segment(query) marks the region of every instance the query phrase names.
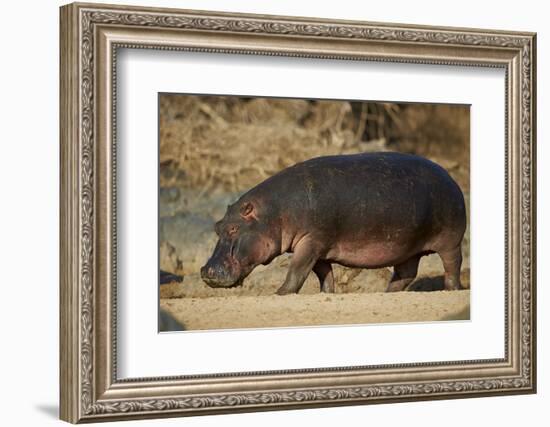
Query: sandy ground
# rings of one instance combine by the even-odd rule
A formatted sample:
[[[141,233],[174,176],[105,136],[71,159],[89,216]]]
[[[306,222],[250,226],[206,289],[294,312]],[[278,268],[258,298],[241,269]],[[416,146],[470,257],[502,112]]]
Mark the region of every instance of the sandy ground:
[[[470,290],[462,291],[413,292],[357,294],[322,294],[252,297],[254,296],[195,298],[161,299],[161,307],[182,325],[183,330],[225,329],[324,325],[368,324],[379,323],[413,322],[455,320],[468,320],[470,316]]]
[[[268,266],[257,268],[245,281],[242,287],[227,289],[212,289],[205,285],[197,274],[186,275],[182,283],[172,283],[160,287],[160,306],[172,319],[160,326],[162,331],[247,328],[262,328],[292,326],[333,325],[457,320],[470,319],[470,290],[443,292],[443,279],[441,263],[437,255],[429,255],[421,260],[419,277],[409,286],[408,291],[393,293],[384,292],[392,273],[390,268],[373,270],[351,269],[333,265],[336,285],[334,294],[320,293],[319,284],[314,274],[310,274],[299,294],[295,295],[279,296],[274,294],[284,279],[288,265],[289,256],[281,256]],[[462,271],[461,280],[464,287],[469,288],[469,268]]]

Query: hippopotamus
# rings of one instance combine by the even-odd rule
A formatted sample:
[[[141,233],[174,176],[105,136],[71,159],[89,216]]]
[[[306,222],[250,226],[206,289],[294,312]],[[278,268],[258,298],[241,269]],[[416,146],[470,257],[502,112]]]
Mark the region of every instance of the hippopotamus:
[[[460,274],[462,259],[461,246],[466,227],[466,210],[462,190],[443,167],[421,156],[392,152],[382,152],[317,157],[294,165],[275,174],[243,194],[237,201],[228,207],[224,217],[214,227],[218,240],[212,255],[201,269],[201,278],[211,287],[228,288],[240,285],[256,266],[269,264],[276,257],[284,253],[293,253],[284,283],[276,293],[280,295],[298,293],[311,270],[318,276],[321,292],[334,292],[333,262],[347,267],[372,269],[393,266],[393,274],[387,288],[387,292],[402,291],[415,279],[421,257],[428,254],[437,253],[441,259],[445,273],[444,286],[447,291],[461,289]]]

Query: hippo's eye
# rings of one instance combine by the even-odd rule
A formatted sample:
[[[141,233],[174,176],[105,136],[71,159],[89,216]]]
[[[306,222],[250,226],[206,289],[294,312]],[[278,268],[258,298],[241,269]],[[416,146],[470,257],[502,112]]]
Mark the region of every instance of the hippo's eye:
[[[237,232],[239,228],[237,225],[233,225],[228,228],[227,232],[229,236],[232,236],[237,233]]]

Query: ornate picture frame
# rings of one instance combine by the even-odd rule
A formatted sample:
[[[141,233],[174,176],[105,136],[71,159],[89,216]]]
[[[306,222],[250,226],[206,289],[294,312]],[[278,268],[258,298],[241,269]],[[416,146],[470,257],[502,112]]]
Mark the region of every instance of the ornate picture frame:
[[[252,15],[74,3],[61,8],[60,134],[61,138],[60,301],[60,417],[71,423],[296,408],[530,393],[536,392],[536,233],[535,130],[536,35],[531,33],[417,26],[274,16]],[[505,278],[505,357],[499,359],[330,368],[171,377],[117,379],[116,288],[116,111],[116,64],[118,48],[166,50],[350,60],[497,67],[505,70],[506,146]]]

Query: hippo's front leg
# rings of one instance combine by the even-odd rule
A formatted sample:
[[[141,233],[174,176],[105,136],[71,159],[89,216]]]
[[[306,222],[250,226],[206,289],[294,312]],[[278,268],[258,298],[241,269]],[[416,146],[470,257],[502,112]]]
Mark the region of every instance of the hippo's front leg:
[[[294,252],[284,284],[280,287],[276,293],[279,295],[285,295],[293,293],[298,293],[310,272],[311,272],[319,257],[315,246],[308,237],[304,237],[295,247]]]

